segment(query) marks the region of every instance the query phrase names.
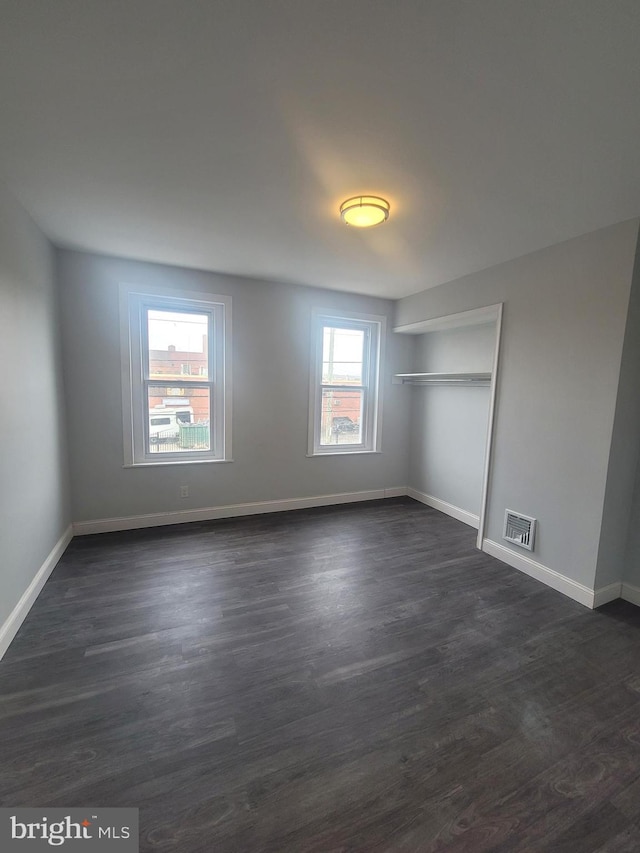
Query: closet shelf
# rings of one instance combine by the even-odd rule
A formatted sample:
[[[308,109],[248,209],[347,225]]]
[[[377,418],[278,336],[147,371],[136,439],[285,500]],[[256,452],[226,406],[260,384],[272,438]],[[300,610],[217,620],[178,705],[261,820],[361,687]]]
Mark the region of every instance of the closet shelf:
[[[491,372],[484,373],[409,373],[395,374],[394,380],[399,383],[403,384],[426,385],[455,385],[478,386],[488,386],[491,382]]]

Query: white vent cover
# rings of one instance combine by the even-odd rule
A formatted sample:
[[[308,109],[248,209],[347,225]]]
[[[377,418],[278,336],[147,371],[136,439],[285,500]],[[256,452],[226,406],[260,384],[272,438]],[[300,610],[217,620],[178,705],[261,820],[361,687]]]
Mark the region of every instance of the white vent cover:
[[[505,519],[503,537],[506,540],[530,551],[533,551],[534,546],[536,523],[536,519],[512,511],[507,509],[505,512]]]

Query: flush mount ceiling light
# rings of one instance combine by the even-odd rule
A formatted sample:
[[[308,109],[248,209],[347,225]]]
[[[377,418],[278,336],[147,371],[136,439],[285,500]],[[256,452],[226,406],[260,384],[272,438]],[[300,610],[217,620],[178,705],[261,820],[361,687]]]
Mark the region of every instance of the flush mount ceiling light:
[[[340,213],[343,220],[346,224],[362,228],[370,227],[384,222],[389,218],[390,203],[381,197],[363,195],[350,198],[343,202],[340,207]]]

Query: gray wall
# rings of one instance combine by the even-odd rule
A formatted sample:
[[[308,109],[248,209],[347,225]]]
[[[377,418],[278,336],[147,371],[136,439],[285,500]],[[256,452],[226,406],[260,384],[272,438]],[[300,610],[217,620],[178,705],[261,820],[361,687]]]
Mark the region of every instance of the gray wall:
[[[409,486],[424,493],[437,498],[475,515],[480,513],[485,451],[490,398],[490,387],[411,386],[411,424]],[[484,372],[492,370],[495,339],[495,323],[431,332],[416,337],[413,371],[418,372]]]
[[[640,335],[640,242],[636,255],[630,304],[625,339],[616,417],[601,541],[597,584],[602,587],[607,583],[623,581],[640,588]],[[626,547],[624,553],[620,550],[623,543]]]
[[[635,479],[633,499],[629,520],[626,543],[625,566],[622,580],[634,586],[640,588],[640,463],[635,471]]]
[[[2,367],[2,416],[0,422],[0,626],[4,623],[71,521],[63,411],[64,404],[59,339],[59,328],[53,276],[53,252],[48,242],[16,201],[0,185],[0,316],[2,320],[0,339],[0,363]]]
[[[597,565],[596,588],[622,581],[625,575],[625,553],[629,536],[633,497],[640,442],[640,244],[636,249],[636,254],[625,334],[611,447]],[[629,567],[637,565],[637,561],[632,560]]]
[[[504,301],[503,329],[494,438],[495,444],[489,492],[487,538],[511,548],[501,537],[505,507],[539,519],[539,533],[533,558],[564,575],[590,587],[594,584],[627,311],[638,232],[638,220],[630,220],[400,300],[397,306],[397,326]],[[514,553],[528,555],[514,546]]]
[[[412,343],[404,336],[391,334],[393,302],[340,293],[246,279],[62,250],[56,256],[64,317],[64,358],[68,393],[69,433],[74,520],[89,520],[251,502],[406,486],[409,401],[402,387],[391,383],[392,374],[408,368]],[[233,296],[233,462],[211,464],[124,469],[123,462],[118,286],[121,282],[169,287]],[[382,454],[315,458],[307,458],[310,315],[312,307],[388,315],[387,356],[382,383],[383,403]],[[189,499],[178,498],[179,485],[189,485]]]

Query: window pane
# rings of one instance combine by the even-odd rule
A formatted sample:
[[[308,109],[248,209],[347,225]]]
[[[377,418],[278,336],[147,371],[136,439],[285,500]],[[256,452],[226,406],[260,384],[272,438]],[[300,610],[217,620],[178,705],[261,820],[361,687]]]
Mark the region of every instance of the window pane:
[[[202,314],[148,309],[149,378],[161,378],[165,376],[171,376],[182,380],[207,378],[209,374],[208,355],[208,315]]]
[[[322,404],[320,445],[324,446],[335,445],[353,445],[362,443],[362,419],[363,391],[341,390],[332,390],[324,389],[322,393]]]
[[[150,387],[148,391],[148,453],[171,453],[202,450],[207,451],[211,449],[210,425],[210,392],[208,388],[180,388]],[[183,393],[176,394],[177,390]]]
[[[323,331],[323,351],[322,380],[323,384],[334,384],[357,385],[363,384],[363,358],[365,339],[365,334],[363,330],[338,328],[324,326]]]

